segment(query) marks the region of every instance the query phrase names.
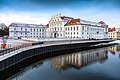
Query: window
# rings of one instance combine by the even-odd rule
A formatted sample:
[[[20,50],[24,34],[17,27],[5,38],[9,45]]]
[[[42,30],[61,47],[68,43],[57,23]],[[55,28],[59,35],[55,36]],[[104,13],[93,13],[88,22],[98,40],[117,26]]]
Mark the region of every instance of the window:
[[[45,29],[42,29],[42,33],[44,30]]]
[[[65,27],[66,32],[67,30],[67,28]]]
[[[84,26],[82,26],[82,30],[84,30]]]
[[[75,26],[74,29],[75,31]]]
[[[89,27],[87,27],[87,32],[89,29]]]
[[[78,27],[77,25],[77,29],[78,31]]]
[[[81,33],[84,34],[84,32]]]
[[[14,28],[14,31],[16,31],[16,28]]]
[[[62,28],[61,26],[61,30],[62,32]]]
[[[27,28],[25,28],[25,31],[27,31]]]

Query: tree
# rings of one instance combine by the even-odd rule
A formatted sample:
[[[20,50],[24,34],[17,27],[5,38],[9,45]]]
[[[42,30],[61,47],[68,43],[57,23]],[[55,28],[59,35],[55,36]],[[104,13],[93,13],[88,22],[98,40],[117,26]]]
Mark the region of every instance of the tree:
[[[0,36],[10,35],[9,34],[9,27],[8,27],[3,23],[1,23],[0,26],[1,27],[0,32]]]

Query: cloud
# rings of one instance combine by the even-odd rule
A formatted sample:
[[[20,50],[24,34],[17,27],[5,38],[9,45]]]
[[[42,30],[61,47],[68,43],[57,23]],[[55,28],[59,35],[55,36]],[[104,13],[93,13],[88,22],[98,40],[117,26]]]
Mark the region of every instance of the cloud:
[[[43,23],[44,24],[48,23],[48,22],[50,19],[51,15],[52,15],[56,14],[61,13],[62,15],[69,16],[76,18],[81,18],[87,20],[93,21],[97,21],[104,20],[106,23],[111,24],[115,24],[120,25],[119,23],[120,21],[120,14],[119,16],[120,10],[120,0],[0,0],[0,22],[5,22],[3,23],[9,24],[13,22],[21,22],[26,23],[39,24]]]
[[[35,11],[39,10],[40,12],[40,10],[44,11],[53,10],[63,9],[65,8],[69,9],[73,8],[71,9],[82,8],[80,9],[84,8],[95,7],[93,8],[99,7],[103,9],[108,8],[106,9],[110,8],[109,9],[112,7],[116,8],[120,8],[120,0],[0,0],[0,5],[3,7],[0,7],[1,8],[5,7],[17,10],[26,11],[26,10],[29,11]]]
[[[47,24],[49,19],[48,18],[45,13],[41,13],[35,14],[27,12],[22,12],[24,13],[19,12],[21,13],[11,12],[8,12],[4,13],[0,13],[0,23],[4,23],[8,26],[10,24],[14,22],[21,23],[35,24],[42,24],[40,23],[44,24]]]

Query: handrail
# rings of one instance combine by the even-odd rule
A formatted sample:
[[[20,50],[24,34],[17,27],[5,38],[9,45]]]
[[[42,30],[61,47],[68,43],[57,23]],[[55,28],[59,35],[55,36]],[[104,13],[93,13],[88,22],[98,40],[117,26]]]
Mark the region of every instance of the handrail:
[[[13,47],[10,48],[1,52],[0,51],[0,56],[1,56],[14,51],[19,49],[32,46],[32,43],[27,43]],[[57,43],[54,42],[50,43],[44,42],[44,45],[40,45],[43,46],[49,46],[56,45],[69,44],[81,43],[85,42],[87,41],[69,41],[65,42],[55,42]],[[92,41],[88,41],[87,42],[98,42],[93,40]],[[107,40],[97,40],[100,41],[109,41]]]
[[[6,50],[0,52],[0,56],[1,56],[14,51],[19,49],[31,46],[33,45],[30,43],[26,43],[21,45],[20,45],[6,49]]]

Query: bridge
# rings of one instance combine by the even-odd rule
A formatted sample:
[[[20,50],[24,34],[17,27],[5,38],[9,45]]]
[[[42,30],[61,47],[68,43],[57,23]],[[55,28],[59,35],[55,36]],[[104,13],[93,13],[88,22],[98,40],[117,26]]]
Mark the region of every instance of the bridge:
[[[96,44],[103,43],[107,43],[113,41],[111,40],[92,40],[90,41],[66,41],[62,42],[64,41],[60,42],[46,42],[43,44],[37,45],[27,44],[21,45],[11,48],[8,49],[1,52],[0,53],[0,71],[2,71],[22,61],[31,57],[40,55],[41,54],[49,53],[50,56],[51,54],[51,52],[62,51],[68,50],[67,51],[79,49],[79,50],[88,49],[92,47],[99,47],[100,45],[99,46],[95,46]]]

